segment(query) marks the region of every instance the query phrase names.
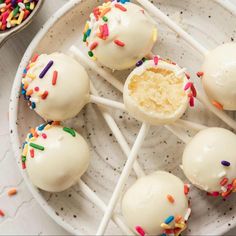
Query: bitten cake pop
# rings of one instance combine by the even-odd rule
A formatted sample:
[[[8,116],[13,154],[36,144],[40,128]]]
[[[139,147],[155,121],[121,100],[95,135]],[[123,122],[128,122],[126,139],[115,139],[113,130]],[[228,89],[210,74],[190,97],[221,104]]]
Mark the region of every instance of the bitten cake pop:
[[[206,93],[213,104],[218,107],[227,110],[236,110],[236,43],[228,43],[219,46],[215,49],[211,51],[207,54],[204,62],[202,68],[202,82]]]
[[[25,70],[22,81],[22,93],[29,102],[30,107],[37,112],[40,116],[46,120],[53,120],[62,121],[76,116],[79,112],[89,100],[89,78],[84,68],[76,61],[72,58],[62,53],[54,53],[47,55],[48,54],[37,55],[33,58]]]
[[[188,186],[183,184],[183,182],[177,177],[167,172],[162,171],[158,171],[146,176],[142,177],[133,184],[124,195],[122,202],[122,213],[129,227],[135,232],[145,235],[159,235],[164,233],[177,235],[186,228],[186,222],[188,219],[191,211],[188,205],[187,192],[188,194]]]
[[[86,42],[89,49],[88,55],[96,59],[103,65],[115,70],[120,70],[127,69],[135,65],[136,62],[150,53],[154,44],[157,39],[157,30],[154,22],[144,9],[137,5],[126,0],[124,1],[109,1],[100,6],[96,7],[90,15],[90,21],[87,22],[84,31],[84,42]]]
[[[69,188],[77,182],[87,169],[90,161],[90,154],[88,145],[82,136],[72,129],[52,124],[44,124],[39,126],[35,129],[31,129],[31,131],[27,136],[26,140],[23,146],[22,160],[23,168],[26,168],[28,174],[30,179],[35,186],[43,190],[51,192],[58,192],[63,191]]]
[[[236,135],[230,131],[222,128],[208,128],[201,131],[189,142],[184,151],[182,163],[184,172],[186,176],[193,184],[199,188],[208,192],[214,196],[218,196],[220,194],[224,197],[228,196],[236,187]]]
[[[125,83],[123,96],[125,105],[130,115],[143,122],[146,122],[153,125],[172,123],[181,117],[186,110],[188,105],[189,100],[194,98],[187,95],[192,94],[191,89],[195,93],[191,96],[196,96],[194,88],[191,82],[189,82],[185,74],[178,65],[167,62],[163,60],[158,60],[156,56],[153,62],[153,60],[146,61],[140,66],[133,70],[133,71],[129,76]]]

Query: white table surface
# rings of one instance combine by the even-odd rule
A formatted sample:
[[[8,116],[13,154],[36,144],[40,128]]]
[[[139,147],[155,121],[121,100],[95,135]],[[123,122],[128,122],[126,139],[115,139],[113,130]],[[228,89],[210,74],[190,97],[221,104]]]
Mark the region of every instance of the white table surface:
[[[0,209],[4,210],[6,215],[4,218],[0,218],[0,234],[3,235],[52,235],[68,235],[68,233],[59,226],[48,216],[47,216],[34,199],[26,187],[19,172],[11,147],[9,138],[8,121],[8,109],[10,93],[16,70],[24,52],[34,36],[45,21],[62,5],[68,1],[66,0],[46,0],[42,10],[40,12],[32,24],[26,29],[8,41],[0,50]],[[7,193],[10,188],[17,188],[18,194],[12,197],[8,197]],[[236,229],[229,232],[229,235],[236,235]]]

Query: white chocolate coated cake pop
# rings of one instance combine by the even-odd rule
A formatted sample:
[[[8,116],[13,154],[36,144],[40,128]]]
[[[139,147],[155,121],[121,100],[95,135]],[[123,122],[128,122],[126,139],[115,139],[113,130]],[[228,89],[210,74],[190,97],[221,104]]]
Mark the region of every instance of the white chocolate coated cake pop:
[[[60,192],[66,190],[76,183],[85,172],[89,166],[90,158],[89,148],[88,145],[82,136],[72,129],[60,126],[60,125],[47,124],[45,125],[41,125],[34,129],[28,134],[25,142],[23,145],[22,162],[23,168],[26,168],[29,177],[32,183],[37,187],[43,190],[51,192]]]
[[[150,235],[159,235],[163,233],[178,235],[177,234],[186,228],[186,223],[191,211],[188,205],[186,186],[183,183],[179,178],[167,172],[162,171],[158,171],[140,178],[126,191],[122,200],[122,213],[130,229],[141,234]]]
[[[150,53],[154,44],[157,39],[157,30],[155,23],[144,9],[137,5],[124,0],[125,1],[114,1],[105,3],[102,5],[95,8],[90,16],[90,21],[87,22],[84,31],[84,37],[83,41],[86,42],[89,49],[89,56],[97,59],[99,63],[111,69],[118,70],[127,69],[135,65],[137,61],[138,61]]]
[[[206,56],[205,60],[203,64],[202,69],[203,74],[202,79],[203,86],[206,93],[212,103],[217,105],[225,110],[236,110],[236,43],[228,43],[219,46],[215,49],[209,52]]]
[[[187,178],[197,187],[208,192],[214,196],[218,196],[220,194],[224,197],[228,196],[235,189],[236,185],[236,135],[230,131],[222,128],[208,128],[203,130],[196,134],[193,138],[187,145],[184,151],[183,156],[182,162],[183,170]]]
[[[193,97],[189,97],[190,92],[194,89],[194,96],[196,96],[195,91],[193,84],[189,82],[184,72],[178,74],[181,70],[180,66],[161,60],[160,59],[156,65],[152,59],[144,62],[142,65],[133,70],[125,82],[123,95],[124,103],[130,115],[140,121],[155,125],[172,123],[181,117],[188,107],[189,99],[193,99]]]
[[[53,120],[60,121],[72,118],[77,115],[84,106],[89,100],[89,78],[84,68],[76,61],[72,58],[62,53],[52,53],[51,55],[43,54],[39,56],[36,55],[31,61],[25,70],[22,81],[22,93],[29,102],[30,107],[37,112],[40,116],[46,120]]]

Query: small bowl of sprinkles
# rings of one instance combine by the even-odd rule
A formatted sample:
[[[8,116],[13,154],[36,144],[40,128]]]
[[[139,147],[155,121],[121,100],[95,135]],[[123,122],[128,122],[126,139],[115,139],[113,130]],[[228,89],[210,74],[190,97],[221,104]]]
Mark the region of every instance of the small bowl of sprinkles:
[[[41,7],[44,1],[45,0],[0,0],[0,48],[6,41],[6,40],[30,24],[33,19],[33,17],[37,14]]]

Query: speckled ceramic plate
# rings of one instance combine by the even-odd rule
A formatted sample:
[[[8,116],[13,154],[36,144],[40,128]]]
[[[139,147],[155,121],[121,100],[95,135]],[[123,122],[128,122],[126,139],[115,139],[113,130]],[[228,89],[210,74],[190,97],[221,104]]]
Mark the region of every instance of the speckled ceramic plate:
[[[75,44],[84,50],[81,40],[81,34],[85,21],[93,7],[101,1],[92,0],[71,0],[53,16],[48,21],[34,39],[26,51],[18,70],[13,87],[10,105],[10,125],[12,141],[17,161],[21,167],[20,162],[21,144],[30,127],[38,125],[42,121],[27,105],[19,95],[21,79],[21,73],[34,52],[43,53],[50,53],[54,51],[67,51],[71,44]],[[118,179],[126,159],[115,139],[96,107],[88,104],[83,111],[75,118],[67,122],[81,133],[90,144],[92,155],[92,161],[89,169],[83,177],[84,181],[107,203]],[[202,42],[207,48],[212,48],[221,43],[234,40],[235,34],[236,17],[234,17],[212,0],[199,0],[195,1],[183,0],[159,0],[153,2],[192,35]],[[59,224],[73,234],[95,234],[103,213],[82,195],[78,185],[60,194],[51,194],[37,190],[31,184],[26,174],[22,171],[26,183],[34,196],[47,213]],[[191,196],[193,213],[189,222],[189,226],[186,234],[191,235],[222,234],[236,225],[236,210],[235,205],[236,195],[232,196],[226,201],[219,199],[206,197],[206,194],[192,187]],[[160,169],[169,171],[186,181],[179,166],[184,147],[183,143],[161,126],[152,128],[139,154],[139,161],[147,173]],[[164,57],[169,58],[188,68],[192,75],[197,71],[203,58],[180,38],[160,22],[159,27],[160,36],[154,51]],[[111,113],[131,146],[140,127],[140,123],[132,119],[128,115],[117,110]],[[193,109],[189,109],[184,118],[211,126],[223,126],[222,122],[198,104]],[[89,73],[101,95],[121,101],[122,97],[120,93],[91,71]],[[110,222],[107,234],[116,235],[122,232]],[[122,72],[119,76],[124,81],[128,72]],[[129,182],[134,181],[135,177],[133,172]]]

